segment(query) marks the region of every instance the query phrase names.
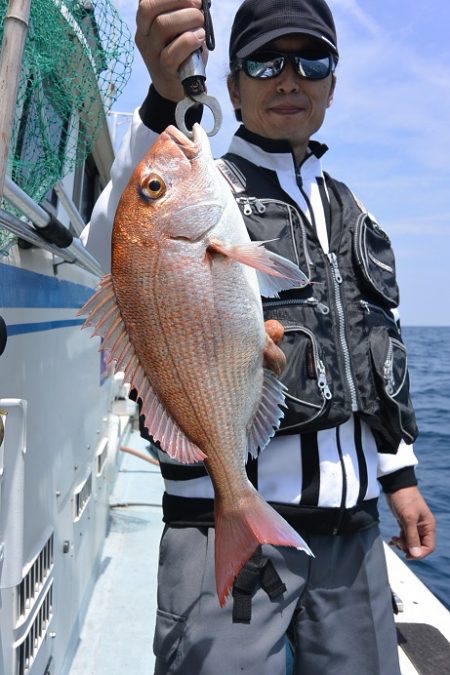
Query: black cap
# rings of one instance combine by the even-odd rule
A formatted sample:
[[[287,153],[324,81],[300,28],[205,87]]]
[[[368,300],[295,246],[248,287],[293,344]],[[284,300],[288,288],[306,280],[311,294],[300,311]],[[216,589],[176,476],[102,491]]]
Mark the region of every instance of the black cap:
[[[248,56],[267,43],[284,35],[295,33],[310,35],[322,41],[334,55],[337,62],[338,54],[336,32],[334,21],[331,11],[324,0],[245,0],[239,8],[236,14],[231,31],[229,50],[230,64],[236,59]]]

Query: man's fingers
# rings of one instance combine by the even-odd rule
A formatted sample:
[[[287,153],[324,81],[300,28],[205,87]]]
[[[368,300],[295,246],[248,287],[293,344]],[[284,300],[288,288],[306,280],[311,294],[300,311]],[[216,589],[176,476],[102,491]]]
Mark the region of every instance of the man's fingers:
[[[264,324],[265,330],[269,337],[276,343],[274,344],[279,344],[282,339],[284,335],[284,327],[279,321],[275,320],[267,320]]]
[[[266,342],[263,355],[263,363],[264,367],[272,371],[277,376],[281,375],[286,365],[286,357],[282,351],[275,343],[267,333],[266,338]]]
[[[424,558],[433,552],[435,548],[435,533],[433,523],[421,523],[417,524],[412,522],[409,524],[403,523],[400,536],[391,538],[389,545],[397,548],[405,553],[408,560],[416,560]]]
[[[424,558],[435,550],[436,531],[435,520],[430,510],[426,507],[421,513],[417,523],[407,524],[404,530],[409,553],[412,559],[417,559]]]
[[[161,63],[163,67],[172,72],[177,73],[180,66],[190,55],[202,46],[205,38],[205,32],[203,28],[198,28],[190,32],[185,32],[178,38],[170,42],[161,52]]]
[[[141,0],[136,16],[137,25],[135,41],[150,74],[153,85],[160,95],[172,101],[178,101],[183,98],[184,92],[179,80],[178,71],[182,63],[194,52],[201,47],[205,37],[204,28],[204,18],[201,8],[201,0]]]
[[[434,551],[436,543],[436,535],[434,517],[429,521],[420,522],[418,526],[418,530],[420,538],[421,546],[421,557],[425,557]]]
[[[435,541],[436,525],[434,516],[416,486],[409,486],[387,495],[388,503],[401,528],[400,537],[393,537],[390,543],[406,552],[408,559],[420,559],[430,554],[435,549]]]
[[[405,522],[403,525],[403,529],[407,551],[413,557],[418,557],[422,554],[421,547],[421,542],[416,522],[412,521],[410,522]]]
[[[273,371],[278,377],[282,373],[286,365],[286,358],[281,349],[277,346],[284,336],[284,328],[282,324],[275,320],[266,320],[264,326],[266,333],[266,342],[263,357],[263,363],[265,367]]]
[[[138,10],[136,16],[137,31],[142,37],[149,36],[152,25],[154,21],[158,16],[186,8],[190,8],[201,9],[201,0],[139,0]]]
[[[203,28],[204,24],[204,17],[200,10],[193,8],[183,8],[176,11],[158,15],[153,21],[148,34],[149,40],[156,40],[165,47],[179,36],[187,32],[196,31]]]

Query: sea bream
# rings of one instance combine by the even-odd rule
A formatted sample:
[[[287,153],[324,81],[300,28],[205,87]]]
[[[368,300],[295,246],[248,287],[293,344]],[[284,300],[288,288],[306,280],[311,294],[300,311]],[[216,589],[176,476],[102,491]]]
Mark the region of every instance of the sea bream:
[[[254,456],[266,446],[283,416],[284,387],[262,363],[266,338],[260,294],[271,296],[288,287],[305,286],[306,278],[295,264],[267,250],[261,242],[251,242],[242,217],[228,185],[213,161],[207,136],[199,125],[194,126],[192,140],[171,125],[163,132],[135,170],[119,201],[113,226],[111,275],[104,277],[97,292],[79,313],[89,314],[85,325],[95,326],[95,333],[104,337],[102,348],[108,351],[116,371],[125,370],[125,380],[138,391],[147,430],[169,456],[182,463],[204,462],[215,489],[215,561],[218,598],[222,606],[239,571],[261,543],[293,547],[310,552],[305,542],[261,497],[246,477],[245,464],[248,452]]]

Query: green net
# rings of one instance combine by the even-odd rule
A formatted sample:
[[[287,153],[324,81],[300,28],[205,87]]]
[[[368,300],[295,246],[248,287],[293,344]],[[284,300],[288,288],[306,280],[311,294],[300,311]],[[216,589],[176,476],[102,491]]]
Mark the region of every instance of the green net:
[[[85,159],[92,149],[100,130],[105,123],[105,115],[122,91],[130,75],[133,56],[132,40],[128,29],[109,0],[33,0],[22,65],[8,170],[13,179],[30,197],[39,202],[52,186]],[[5,17],[8,2],[0,0],[0,16]],[[2,19],[0,38],[4,32]]]
[[[11,233],[7,230],[1,227],[0,228],[0,257],[7,256],[11,247],[15,244],[17,239],[14,234]]]

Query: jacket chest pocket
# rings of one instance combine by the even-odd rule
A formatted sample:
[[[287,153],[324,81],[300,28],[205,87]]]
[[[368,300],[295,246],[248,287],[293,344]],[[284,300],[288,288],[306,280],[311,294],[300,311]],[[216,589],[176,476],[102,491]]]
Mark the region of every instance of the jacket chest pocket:
[[[242,212],[251,240],[266,241],[265,247],[296,263],[309,280],[311,279],[313,264],[309,253],[306,228],[297,210],[289,204],[277,199],[263,199],[247,196],[240,196],[235,199]]]
[[[361,214],[356,224],[354,236],[354,248],[358,273],[362,279],[363,284],[371,296],[391,308],[399,306],[399,292],[396,280],[395,269],[395,260],[389,237],[376,223],[371,220],[367,214]]]
[[[287,366],[280,379],[287,388],[286,401],[288,407],[281,425],[283,430],[301,428],[317,420],[327,411],[332,397],[332,393],[327,371],[318,343],[312,331],[300,325],[292,325],[286,324],[284,337],[280,345],[287,358]]]

